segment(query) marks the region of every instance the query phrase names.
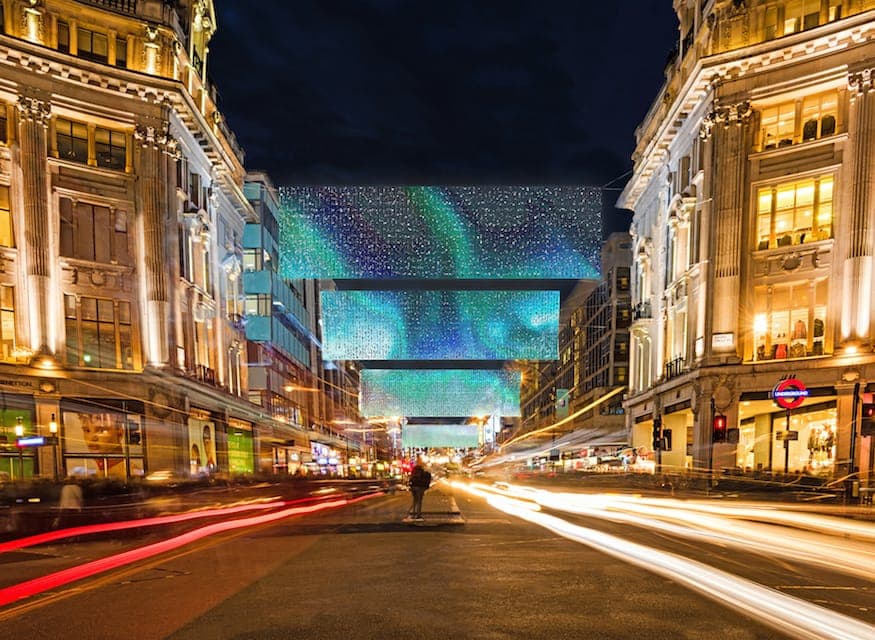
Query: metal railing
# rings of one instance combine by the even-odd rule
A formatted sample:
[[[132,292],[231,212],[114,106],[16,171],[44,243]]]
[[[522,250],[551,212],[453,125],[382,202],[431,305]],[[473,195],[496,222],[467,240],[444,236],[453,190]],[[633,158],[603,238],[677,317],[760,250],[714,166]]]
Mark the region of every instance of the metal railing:
[[[127,14],[136,15],[137,11],[137,0],[78,0],[80,3],[94,5],[118,12]]]

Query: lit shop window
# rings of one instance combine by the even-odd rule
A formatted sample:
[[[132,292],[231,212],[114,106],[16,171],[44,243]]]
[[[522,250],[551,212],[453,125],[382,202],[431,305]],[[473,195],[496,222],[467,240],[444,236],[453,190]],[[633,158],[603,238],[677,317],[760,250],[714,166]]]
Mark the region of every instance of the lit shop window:
[[[13,223],[10,206],[10,200],[9,196],[10,190],[8,186],[0,186],[0,246],[5,247],[15,247],[13,228]]]
[[[755,312],[753,320],[753,334],[755,343],[754,360],[760,360],[798,358],[823,355],[826,349],[825,343],[826,315],[828,289],[827,282],[823,280],[803,282],[789,285],[768,287],[757,287],[755,291]]]
[[[65,295],[65,319],[67,363],[74,366],[110,369],[134,369],[130,307],[130,303],[125,301]]]
[[[822,176],[760,188],[757,192],[757,249],[761,250],[824,240],[832,237],[833,199],[834,178],[830,176]]]
[[[761,109],[760,149],[765,150],[788,146],[801,142],[806,142],[835,134],[837,129],[838,94],[834,91],[824,93]]]
[[[816,27],[820,24],[820,16],[821,0],[797,0],[786,3],[784,11],[784,35],[787,35]]]

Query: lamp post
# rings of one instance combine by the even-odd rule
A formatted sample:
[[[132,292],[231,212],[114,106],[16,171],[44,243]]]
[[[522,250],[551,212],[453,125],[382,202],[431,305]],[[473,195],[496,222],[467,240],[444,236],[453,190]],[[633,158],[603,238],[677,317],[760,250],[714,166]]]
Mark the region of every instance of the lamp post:
[[[49,425],[49,430],[52,441],[53,465],[53,473],[54,481],[58,482],[58,425],[55,413],[52,413]]]
[[[17,416],[14,431],[17,439],[24,436],[23,416]],[[24,480],[23,459],[23,447],[17,443],[19,458],[19,471],[21,480]]]

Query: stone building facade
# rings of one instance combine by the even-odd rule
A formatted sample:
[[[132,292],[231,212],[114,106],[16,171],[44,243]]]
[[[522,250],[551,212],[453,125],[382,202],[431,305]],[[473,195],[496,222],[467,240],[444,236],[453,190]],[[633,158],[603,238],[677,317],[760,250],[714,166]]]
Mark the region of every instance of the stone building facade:
[[[243,153],[225,124],[206,74],[209,41],[217,26],[212,1],[106,0],[1,0],[0,5],[0,357],[0,474],[5,478],[72,473],[127,478],[166,468],[199,475],[216,471],[251,472],[257,468],[263,443],[296,442],[307,450],[309,416],[290,422],[250,400],[242,268],[244,227],[260,220],[244,191]],[[18,435],[47,437],[45,445],[17,451]]]
[[[630,391],[625,402],[633,444],[650,447],[657,435],[665,437],[658,455],[663,466],[802,472],[839,477],[860,467],[864,476],[872,472],[872,438],[859,435],[860,408],[875,386],[873,275],[875,239],[875,86],[875,3],[870,0],[675,0],[679,29],[678,50],[666,67],[666,81],[636,133],[635,169],[618,203],[633,210],[634,269]],[[798,380],[809,394],[791,413],[777,406],[770,392],[785,379]],[[712,440],[715,416],[726,416],[727,441]]]

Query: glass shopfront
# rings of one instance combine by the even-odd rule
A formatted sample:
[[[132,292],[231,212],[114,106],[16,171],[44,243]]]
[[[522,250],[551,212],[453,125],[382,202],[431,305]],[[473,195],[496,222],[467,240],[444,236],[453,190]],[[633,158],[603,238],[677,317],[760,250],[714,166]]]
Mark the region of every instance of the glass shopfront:
[[[837,410],[835,401],[826,400],[790,411],[789,422],[786,410],[773,410],[743,417],[740,424],[739,441],[737,449],[737,466],[744,471],[770,471],[783,474],[786,465],[788,473],[803,473],[811,475],[830,475],[834,470],[836,458],[836,444]],[[792,439],[785,439],[784,432],[790,430]],[[761,401],[755,404],[771,404],[771,401]]]
[[[0,409],[0,483],[32,478],[38,470],[36,466],[36,448],[32,447],[19,448],[16,443],[21,431],[21,437],[37,435],[33,425],[34,407],[32,397],[7,394],[3,394]]]

